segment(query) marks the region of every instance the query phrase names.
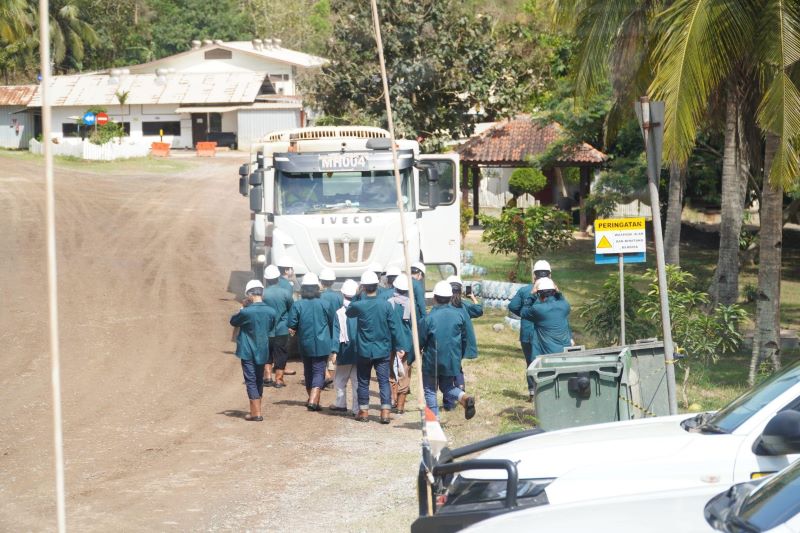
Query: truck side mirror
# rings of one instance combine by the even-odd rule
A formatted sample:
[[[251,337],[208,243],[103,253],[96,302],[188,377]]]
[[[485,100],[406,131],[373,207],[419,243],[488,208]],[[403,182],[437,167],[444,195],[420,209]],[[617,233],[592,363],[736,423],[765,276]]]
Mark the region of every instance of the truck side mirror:
[[[760,438],[756,441],[756,445],[754,450],[757,455],[783,455],[800,453],[800,412],[793,410],[787,410],[778,413],[768,422],[764,429]]]
[[[249,165],[247,164],[242,164],[239,169],[239,175],[242,176],[246,177],[248,175],[249,171]]]
[[[264,162],[264,154],[262,151],[258,151],[256,156],[257,168],[262,169],[265,167]]]
[[[250,210],[256,213],[261,213],[263,210],[263,197],[264,193],[263,188],[264,187],[258,186],[251,188],[250,195]]]
[[[239,181],[239,193],[243,196],[248,196],[248,182],[247,177],[245,174],[244,176],[240,176]]]
[[[440,204],[440,200],[439,176],[437,167],[431,165],[426,165],[422,170],[427,173],[428,189],[428,196],[429,206],[431,209],[435,208]]]
[[[249,180],[249,184],[254,187],[262,186],[264,181],[264,171],[261,169],[257,169],[250,175]]]

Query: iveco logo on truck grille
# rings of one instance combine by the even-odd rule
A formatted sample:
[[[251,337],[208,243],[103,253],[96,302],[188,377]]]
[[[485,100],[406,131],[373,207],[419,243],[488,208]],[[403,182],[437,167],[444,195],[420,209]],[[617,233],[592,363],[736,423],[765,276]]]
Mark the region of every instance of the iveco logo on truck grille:
[[[368,169],[367,157],[363,154],[353,153],[346,153],[342,154],[331,154],[321,155],[319,159],[321,169]]]
[[[368,215],[363,217],[357,215],[355,216],[347,216],[339,217],[333,216],[321,217],[321,223],[330,225],[341,224],[359,224],[363,223],[368,224],[372,222],[372,217]]]

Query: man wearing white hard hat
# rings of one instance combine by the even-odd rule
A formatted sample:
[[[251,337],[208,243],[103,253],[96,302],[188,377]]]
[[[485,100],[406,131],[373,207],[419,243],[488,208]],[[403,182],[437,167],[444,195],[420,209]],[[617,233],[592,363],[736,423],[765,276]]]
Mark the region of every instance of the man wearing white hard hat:
[[[530,320],[521,317],[520,330],[520,342],[526,365],[526,378],[530,399],[533,400],[535,389],[533,378],[527,375],[527,369],[534,360],[533,350],[532,345],[534,341],[535,333],[534,323]],[[534,285],[532,283],[525,285],[519,289],[509,303],[508,309],[517,316],[521,316],[521,311],[526,299],[534,292]],[[539,279],[548,278],[551,276],[551,269],[549,263],[544,260],[538,260],[534,265],[532,272],[532,277],[534,282]]]
[[[266,287],[263,296],[264,303],[274,309],[277,315],[276,325],[270,337],[270,358],[274,373],[274,387],[279,388],[285,387],[284,378],[288,356],[287,346],[288,336],[288,316],[293,304],[293,297],[279,284],[280,272],[276,265],[268,265],[265,269],[264,275]]]
[[[421,332],[423,355],[422,372],[424,392],[426,404],[433,413],[438,416],[437,389],[443,392],[444,397],[463,406],[465,410],[465,419],[471,419],[475,414],[475,399],[464,392],[457,384],[457,377],[461,369],[461,362],[467,349],[467,318],[458,310],[449,304],[453,295],[452,286],[446,281],[439,281],[434,288],[434,305],[422,324]]]
[[[289,291],[290,295],[294,295],[294,279],[295,275],[294,266],[294,262],[289,256],[283,256],[276,262],[276,266],[278,267],[281,277],[279,281],[281,287]]]
[[[389,381],[390,355],[393,350],[403,356],[400,326],[397,322],[391,304],[387,301],[377,297],[378,278],[374,271],[368,270],[361,277],[362,294],[360,300],[352,302],[346,311],[346,317],[357,319],[357,333],[356,338],[358,354],[357,362],[359,411],[355,420],[367,422],[369,413],[369,386],[373,367],[378,381],[381,405],[380,414],[380,423],[390,424],[391,392]]]
[[[378,292],[379,297],[388,300],[394,296],[395,293],[394,280],[402,273],[399,267],[395,265],[391,265],[386,268],[385,277],[386,287],[379,287]]]
[[[483,306],[478,303],[474,295],[470,294],[471,302],[464,301],[462,298],[463,288],[464,285],[459,276],[453,275],[448,277],[446,281],[450,284],[453,291],[453,295],[451,299],[451,305],[464,315],[467,320],[467,348],[464,355],[464,359],[477,359],[478,355],[477,341],[472,322],[472,318],[477,318],[483,315]],[[457,377],[457,384],[462,390],[466,390],[465,375],[464,377],[463,368]],[[455,408],[455,404],[446,397],[442,407],[446,410],[451,410]]]
[[[411,264],[412,287],[415,303],[415,308],[417,315],[417,320],[420,321],[427,315],[425,299],[425,283],[424,278],[426,274],[426,268],[424,263],[418,261]]]
[[[262,403],[264,366],[269,359],[269,332],[273,330],[276,318],[275,311],[262,302],[263,284],[258,280],[251,280],[246,284],[245,294],[251,303],[230,318],[230,325],[240,328],[237,338],[236,355],[240,360],[250,406],[249,414],[245,416],[245,420],[252,421],[263,421],[261,402]]]
[[[311,411],[319,411],[321,395],[325,380],[325,373],[328,359],[332,352],[332,336],[334,311],[330,310],[329,305],[320,299],[319,279],[315,273],[308,273],[303,278],[301,285],[301,299],[294,303],[289,315],[288,326],[290,334],[297,336],[299,349],[303,360],[305,384],[308,395],[307,409]]]
[[[411,314],[413,310],[410,305],[409,292],[410,288],[407,276],[399,273],[393,278],[394,295],[387,301],[392,305],[397,322],[401,325],[403,355],[399,356],[393,351],[390,360],[390,382],[393,405],[396,413],[403,414],[407,396],[410,391],[410,380],[411,366],[415,361],[412,339]],[[391,277],[387,268],[387,279]]]
[[[534,358],[540,355],[563,352],[564,348],[572,345],[572,334],[569,322],[570,305],[562,293],[557,288],[552,279],[545,277],[537,280],[534,284],[534,292],[526,297],[521,313],[521,317],[532,322],[535,328],[535,333],[532,345],[532,353]]]
[[[356,340],[357,318],[347,318],[345,312],[358,290],[358,283],[351,279],[346,279],[342,285],[341,290],[343,297],[343,304],[337,311],[334,323],[333,342],[333,350],[336,354],[336,366],[333,383],[336,396],[335,403],[328,408],[333,411],[347,412],[347,384],[350,383],[351,391],[351,411],[354,416],[358,414],[357,377],[357,370],[356,363],[357,359]]]

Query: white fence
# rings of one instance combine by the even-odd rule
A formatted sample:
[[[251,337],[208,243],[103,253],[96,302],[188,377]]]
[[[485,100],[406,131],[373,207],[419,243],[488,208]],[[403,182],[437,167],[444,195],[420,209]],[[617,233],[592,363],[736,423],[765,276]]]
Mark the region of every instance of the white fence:
[[[101,145],[92,144],[88,140],[68,139],[59,139],[59,143],[51,143],[52,151],[54,155],[75,157],[90,160],[102,160],[106,161],[148,156],[150,149],[150,143],[139,140],[123,139],[121,143],[114,141]],[[43,154],[43,144],[33,139],[29,143],[29,150],[36,154]]]

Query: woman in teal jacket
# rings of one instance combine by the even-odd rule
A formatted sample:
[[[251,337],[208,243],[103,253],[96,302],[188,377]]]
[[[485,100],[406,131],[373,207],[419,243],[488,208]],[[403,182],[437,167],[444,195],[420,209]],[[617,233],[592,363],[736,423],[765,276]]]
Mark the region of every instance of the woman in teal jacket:
[[[534,357],[545,354],[559,353],[572,344],[572,333],[569,323],[570,305],[562,293],[558,292],[551,278],[543,278],[534,285],[536,292],[526,298],[520,316],[533,322],[536,331],[532,347],[532,353]]]
[[[336,367],[333,382],[336,398],[334,404],[328,408],[333,411],[342,412],[347,412],[347,386],[349,381],[351,389],[351,407],[353,415],[358,415],[357,378],[356,360],[357,356],[357,318],[347,318],[345,313],[358,289],[358,285],[354,280],[348,279],[343,284],[341,290],[343,297],[343,305],[337,310],[333,328],[332,351],[336,352]]]
[[[249,421],[262,421],[261,400],[263,393],[263,385],[264,367],[269,357],[269,336],[275,327],[276,317],[275,311],[262,301],[263,285],[259,280],[252,280],[247,283],[245,291],[249,304],[241,308],[238,313],[230,317],[230,325],[240,328],[237,338],[236,356],[240,359],[245,383],[250,405],[250,413],[244,418]]]
[[[393,406],[398,414],[403,414],[407,395],[410,393],[410,380],[411,366],[414,361],[415,355],[413,350],[411,316],[414,311],[410,303],[408,277],[404,274],[399,274],[393,278],[394,295],[387,301],[392,305],[397,323],[401,326],[400,330],[401,348],[405,353],[401,358],[393,351],[390,360],[390,382]]]
[[[304,366],[304,375],[308,396],[307,409],[313,411],[320,411],[320,398],[325,379],[325,372],[328,358],[332,352],[333,313],[329,311],[329,305],[320,299],[319,281],[315,274],[309,273],[304,276],[301,286],[301,299],[294,303],[289,315],[288,326],[291,335],[296,335]]]
[[[460,278],[456,275],[448,277],[447,282],[450,283],[453,293],[450,304],[455,308],[459,310],[466,319],[467,335],[467,347],[464,355],[464,359],[477,359],[478,355],[477,346],[477,341],[472,322],[472,318],[477,318],[483,315],[483,306],[479,304],[475,301],[475,297],[471,295],[473,302],[464,301],[462,297],[462,292],[463,284]],[[463,390],[465,390],[465,377],[462,369],[457,377],[457,385]],[[448,411],[455,408],[455,404],[446,397],[443,404],[443,408]]]

